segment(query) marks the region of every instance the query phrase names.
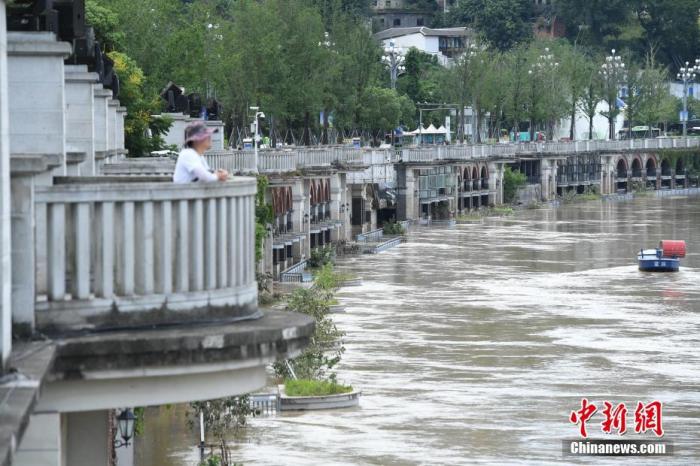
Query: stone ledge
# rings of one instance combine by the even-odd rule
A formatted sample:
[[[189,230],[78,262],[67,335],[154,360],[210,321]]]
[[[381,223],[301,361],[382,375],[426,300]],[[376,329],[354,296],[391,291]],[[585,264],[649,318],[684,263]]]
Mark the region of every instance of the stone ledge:
[[[0,407],[0,465],[5,466],[11,464],[16,449],[29,422],[29,418],[40,394],[42,384],[54,359],[55,347],[51,342],[37,342],[15,343],[8,365],[13,371],[0,379],[0,399],[2,403]]]
[[[7,32],[7,52],[8,56],[57,56],[66,58],[72,54],[72,47],[70,43],[64,42],[57,42],[55,33],[45,32]]]
[[[61,165],[63,158],[61,154],[11,154],[10,164],[12,175],[30,175],[44,172]]]
[[[194,365],[228,364],[250,365],[251,360],[257,364],[284,357],[306,347],[316,325],[311,317],[293,312],[266,311],[262,318],[235,322],[218,322],[207,324],[175,326],[156,329],[128,330],[116,332],[93,333],[82,336],[56,340],[57,354],[51,378],[55,380],[110,378],[106,373],[124,373],[150,371],[156,373],[167,373],[187,366],[191,372]]]

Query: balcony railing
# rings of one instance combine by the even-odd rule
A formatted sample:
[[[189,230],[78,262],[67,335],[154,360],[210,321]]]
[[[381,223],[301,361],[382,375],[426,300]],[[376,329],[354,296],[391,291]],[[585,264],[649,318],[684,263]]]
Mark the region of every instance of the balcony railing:
[[[226,183],[179,185],[171,183],[141,183],[136,179],[129,182],[87,183],[76,178],[76,183],[36,188],[37,269],[37,323],[40,328],[73,329],[124,326],[185,321],[213,317],[237,317],[254,312],[257,295],[254,258],[254,201],[256,182],[251,178],[238,178]]]

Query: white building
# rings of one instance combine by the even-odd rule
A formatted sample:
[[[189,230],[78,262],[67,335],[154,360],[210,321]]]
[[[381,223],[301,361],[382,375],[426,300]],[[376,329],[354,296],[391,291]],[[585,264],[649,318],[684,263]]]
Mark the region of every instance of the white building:
[[[608,110],[608,105],[602,101],[597,105],[596,114],[593,120],[593,125],[592,138],[595,140],[603,140],[608,139],[609,133],[609,120],[602,114]],[[578,109],[576,118],[574,140],[585,140],[589,139],[589,118]],[[556,127],[554,137],[557,140],[570,137],[571,121],[571,117],[562,119]],[[615,131],[617,132],[623,128],[625,120],[625,115],[624,110],[617,117],[615,123]]]
[[[437,57],[438,63],[444,66],[450,66],[463,52],[472,37],[472,31],[465,27],[434,29],[423,27],[408,27],[404,28],[392,28],[377,33],[373,36],[384,46],[388,46],[391,41],[404,55],[412,48]]]

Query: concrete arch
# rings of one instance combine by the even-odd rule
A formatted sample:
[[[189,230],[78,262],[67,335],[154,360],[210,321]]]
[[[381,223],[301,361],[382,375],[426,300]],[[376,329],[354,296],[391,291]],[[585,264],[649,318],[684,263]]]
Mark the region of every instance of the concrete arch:
[[[656,171],[657,165],[656,158],[653,156],[649,156],[647,159],[645,166],[646,170],[646,176],[656,176]]]
[[[628,170],[628,165],[627,161],[624,157],[620,157],[617,162],[616,165],[616,178],[627,178]]]
[[[481,188],[484,189],[488,189],[489,185],[488,180],[489,175],[488,174],[488,169],[486,165],[481,166]]]
[[[641,178],[642,176],[642,161],[640,157],[637,156],[633,158],[632,163],[632,177],[637,178]]]
[[[671,165],[668,159],[669,158],[664,158],[661,163],[661,176],[671,176]]]
[[[683,159],[679,157],[676,162],[675,171],[676,175],[680,175],[684,173],[685,169],[685,164]]]

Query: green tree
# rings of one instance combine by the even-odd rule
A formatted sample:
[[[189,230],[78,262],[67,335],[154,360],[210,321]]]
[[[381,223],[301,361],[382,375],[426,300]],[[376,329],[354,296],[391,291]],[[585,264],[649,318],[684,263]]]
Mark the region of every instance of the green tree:
[[[452,10],[453,24],[472,25],[488,44],[502,51],[509,50],[518,44],[529,40],[532,35],[531,7],[533,3],[529,0],[460,0]]]
[[[372,86],[367,88],[361,99],[360,112],[360,122],[361,126],[371,131],[376,145],[379,141],[378,136],[397,127],[401,122],[411,118],[415,112],[415,108],[407,97],[398,94],[395,90]]]
[[[652,48],[656,49],[658,61],[667,65],[674,65],[696,58],[699,52],[699,40],[698,13],[700,9],[700,0],[635,0],[633,7],[637,18],[643,30],[643,36],[647,45],[646,49]]]
[[[620,34],[622,29],[628,22],[633,10],[629,0],[558,0],[554,3],[558,19],[564,21],[568,35],[573,41],[579,34],[583,25],[590,39],[591,44],[603,49],[608,49],[612,44],[610,42],[615,40]]]
[[[518,189],[525,185],[527,181],[527,177],[518,170],[512,170],[510,166],[506,165],[504,172],[503,183],[503,195],[505,203],[512,203],[516,201]]]
[[[593,129],[594,119],[597,114],[598,105],[602,97],[602,83],[598,69],[592,66],[588,66],[583,70],[583,75],[585,79],[584,90],[578,102],[578,109],[588,118],[588,136],[589,140],[593,140]]]

